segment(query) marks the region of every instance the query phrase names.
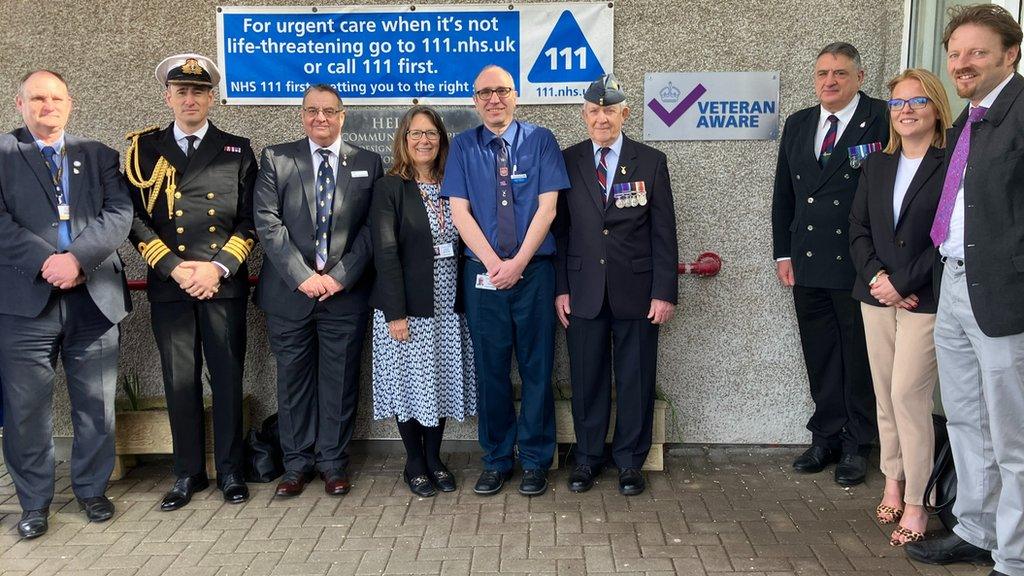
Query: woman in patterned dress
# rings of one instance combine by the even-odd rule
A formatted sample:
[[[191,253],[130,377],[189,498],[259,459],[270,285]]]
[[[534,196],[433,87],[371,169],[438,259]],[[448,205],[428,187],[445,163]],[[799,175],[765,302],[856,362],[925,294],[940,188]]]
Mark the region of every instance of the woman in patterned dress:
[[[373,294],[374,317],[373,336],[373,402],[375,419],[396,418],[407,456],[403,477],[413,493],[423,497],[433,496],[437,489],[448,492],[457,489],[453,476],[440,459],[440,449],[446,418],[461,420],[476,413],[476,380],[473,364],[473,353],[464,316],[456,310],[460,246],[458,232],[451,222],[450,205],[438,196],[450,139],[439,114],[429,106],[413,106],[403,117],[393,139],[393,168],[376,183],[371,211],[371,227],[377,276]]]

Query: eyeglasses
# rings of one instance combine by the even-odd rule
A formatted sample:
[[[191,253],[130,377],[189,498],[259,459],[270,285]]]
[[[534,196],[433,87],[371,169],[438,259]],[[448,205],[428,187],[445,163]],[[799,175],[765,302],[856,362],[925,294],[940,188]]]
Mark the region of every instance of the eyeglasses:
[[[514,88],[506,87],[500,87],[496,88],[485,88],[478,90],[474,93],[477,98],[481,100],[489,100],[493,94],[497,94],[500,99],[506,99],[514,90]]]
[[[406,133],[409,139],[414,141],[418,141],[425,137],[429,140],[438,140],[440,136],[440,132],[436,130],[411,130]]]
[[[907,99],[893,98],[888,100],[888,106],[890,110],[895,112],[903,110],[906,105],[909,105],[911,110],[919,110],[925,108],[930,101],[929,97],[923,96],[918,96]]]
[[[335,118],[341,113],[341,109],[329,108],[320,108],[311,106],[302,108],[302,112],[306,115],[314,118],[318,116],[322,113],[326,118]]]

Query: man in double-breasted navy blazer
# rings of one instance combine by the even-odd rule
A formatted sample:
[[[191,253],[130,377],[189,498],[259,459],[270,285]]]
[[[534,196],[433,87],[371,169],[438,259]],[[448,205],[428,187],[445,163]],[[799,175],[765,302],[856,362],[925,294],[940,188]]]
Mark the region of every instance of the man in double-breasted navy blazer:
[[[154,127],[130,134],[125,173],[136,209],[131,239],[148,265],[147,286],[153,331],[160,357],[173,441],[175,483],[161,501],[161,510],[170,511],[186,506],[195,492],[208,488],[202,376],[204,359],[210,375],[215,467],[224,502],[238,504],[250,496],[244,481],[242,425],[243,372],[246,347],[246,317],[249,289],[247,260],[255,242],[251,197],[257,170],[249,140],[220,130],[207,119],[220,73],[213,62],[199,54],[181,54],[165,58],[156,69],[157,80],[165,86],[164,101],[174,113],[174,121],[163,129]]]
[[[372,251],[368,217],[374,182],[384,174],[379,155],[343,142],[341,136],[345,113],[339,93],[327,84],[310,86],[304,95],[301,112],[306,138],[264,148],[255,195],[255,221],[265,256],[256,293],[256,304],[266,312],[270,344],[276,358],[280,434],[286,472],[275,493],[283,497],[299,495],[318,470],[329,495],[342,495],[350,491],[347,446],[354,430],[358,396],[360,359],[369,312],[368,301],[372,283]]]
[[[72,103],[66,83],[56,72],[37,70],[24,77],[14,101],[26,125],[0,137],[0,368],[2,374],[5,417],[3,452],[24,513],[17,527],[22,538],[38,537],[48,530],[48,509],[54,493],[54,461],[51,412],[56,356],[59,351],[67,379],[75,441],[71,453],[71,485],[75,496],[91,521],[105,521],[114,514],[114,504],[104,495],[114,464],[114,400],[117,376],[119,322],[131,308],[120,258],[116,250],[127,238],[132,216],[131,202],[119,173],[118,153],[101,143],[66,134],[65,129]]]
[[[859,304],[851,296],[855,273],[849,254],[848,219],[859,176],[857,155],[852,160],[848,152],[851,147],[874,144],[883,148],[888,139],[888,113],[886,103],[859,92],[864,76],[859,53],[854,46],[839,41],[823,48],[816,59],[814,70],[815,91],[820,104],[794,113],[786,121],[780,144],[772,207],[773,249],[777,275],[782,284],[792,288],[802,346],[815,408],[807,426],[812,434],[812,446],[793,463],[799,472],[817,472],[836,461],[835,481],[843,486],[862,483],[867,469],[866,454],[876,434],[874,412],[875,406]]]
[[[605,75],[592,83],[585,94],[582,114],[590,138],[563,152],[571,187],[560,194],[554,231],[557,242],[555,312],[566,329],[571,373],[573,418],[577,441],[576,466],[569,479],[569,489],[576,492],[588,491],[603,464],[611,401],[611,365],[615,367],[617,416],[612,448],[613,459],[619,470],[619,490],[625,495],[640,494],[646,488],[641,470],[651,445],[659,326],[672,319],[677,301],[678,255],[674,206],[665,154],[625,136],[621,128],[629,113],[625,95],[613,75]]]

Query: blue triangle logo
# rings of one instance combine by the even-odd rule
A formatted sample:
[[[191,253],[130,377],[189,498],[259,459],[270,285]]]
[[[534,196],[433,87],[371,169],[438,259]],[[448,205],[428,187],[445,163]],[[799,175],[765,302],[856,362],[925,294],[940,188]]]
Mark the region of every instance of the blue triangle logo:
[[[564,10],[528,74],[528,80],[532,83],[575,82],[590,82],[604,74],[604,70],[570,10]]]

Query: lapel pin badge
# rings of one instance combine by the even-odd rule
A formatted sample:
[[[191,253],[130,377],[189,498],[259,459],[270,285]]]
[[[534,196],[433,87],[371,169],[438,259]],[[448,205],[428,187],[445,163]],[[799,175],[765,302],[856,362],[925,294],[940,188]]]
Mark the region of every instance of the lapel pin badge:
[[[866,125],[866,121],[862,121],[859,126],[860,128],[864,128]]]

